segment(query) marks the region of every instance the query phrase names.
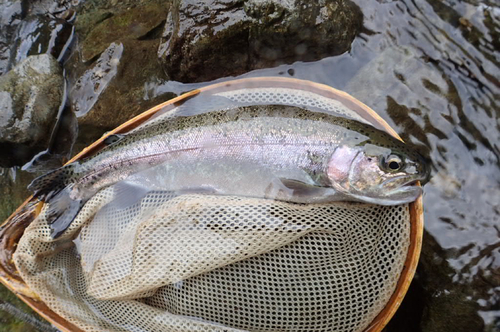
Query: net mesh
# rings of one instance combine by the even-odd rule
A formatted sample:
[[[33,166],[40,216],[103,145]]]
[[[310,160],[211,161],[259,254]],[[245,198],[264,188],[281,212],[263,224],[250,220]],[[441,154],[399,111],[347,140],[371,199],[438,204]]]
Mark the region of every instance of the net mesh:
[[[408,206],[383,206],[349,203],[314,204],[304,205],[252,198],[199,195],[174,195],[168,192],[151,192],[137,204],[121,210],[112,206],[114,191],[111,187],[100,192],[87,202],[68,232],[55,242],[51,238],[44,211],[27,229],[15,254],[15,260],[22,277],[50,308],[69,321],[85,330],[96,331],[362,331],[383,308],[394,291],[408,251],[410,226]]]
[[[246,105],[263,104],[279,104],[302,107],[311,108],[328,113],[353,119],[358,121],[368,123],[365,119],[345,106],[340,101],[322,96],[309,91],[287,88],[270,87],[264,88],[248,88],[217,93],[218,96],[222,96],[238,103]]]
[[[363,331],[383,309],[394,292],[404,265],[410,242],[410,218],[408,205],[382,206],[355,203],[297,204],[247,197],[184,194],[179,195],[166,191],[152,191],[136,203],[125,208],[119,208],[112,204],[117,191],[112,186],[98,192],[84,206],[68,230],[57,240],[52,240],[44,209],[27,228],[14,255],[15,263],[22,278],[49,308],[71,323],[87,331],[257,331],[268,332]],[[219,95],[241,104],[283,104],[315,108],[356,119],[362,119],[337,101],[305,91],[280,88],[262,88],[219,93]]]

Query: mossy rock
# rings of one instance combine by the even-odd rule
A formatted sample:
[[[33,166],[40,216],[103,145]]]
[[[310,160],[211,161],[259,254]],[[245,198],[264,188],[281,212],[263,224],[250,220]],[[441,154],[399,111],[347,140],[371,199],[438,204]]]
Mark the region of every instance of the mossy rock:
[[[143,6],[131,8],[114,15],[104,10],[98,11],[101,21],[88,34],[82,44],[82,60],[86,62],[101,54],[111,43],[119,41],[133,40],[143,38],[158,27],[165,21],[168,12],[169,6],[162,6],[153,3]]]
[[[362,27],[362,15],[360,9],[353,3],[347,0],[327,0],[322,3],[301,0],[294,3],[276,0],[259,1],[253,0],[236,0],[221,2],[213,0],[202,2],[194,2],[183,1],[173,7],[165,25],[164,37],[159,49],[160,59],[169,79],[184,82],[201,82],[223,77],[238,75],[256,69],[272,67],[297,61],[315,61],[330,56],[341,54],[349,50],[352,42]]]
[[[49,54],[28,57],[6,74],[0,77],[0,166],[5,167],[19,166],[27,162],[38,152],[47,149],[51,132],[63,99],[64,81],[59,63]]]

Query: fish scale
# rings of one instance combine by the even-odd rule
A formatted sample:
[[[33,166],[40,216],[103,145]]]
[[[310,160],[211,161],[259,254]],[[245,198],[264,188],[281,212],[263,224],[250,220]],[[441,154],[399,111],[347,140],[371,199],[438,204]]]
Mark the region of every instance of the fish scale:
[[[67,228],[82,205],[101,189],[127,179],[134,175],[155,167],[162,175],[155,189],[176,191],[204,189],[209,188],[212,194],[254,196],[300,203],[346,200],[385,204],[396,204],[416,199],[420,189],[401,187],[424,177],[428,171],[420,156],[401,142],[386,133],[360,122],[291,106],[273,105],[245,106],[187,116],[170,117],[138,128],[109,140],[110,144],[92,157],[62,167],[34,180],[29,187],[39,197],[52,206],[51,221],[56,237]],[[411,173],[402,169],[395,172],[387,168],[383,160],[395,154],[405,166],[411,165]],[[136,182],[146,181],[144,177],[136,176]],[[232,178],[227,179],[226,174],[231,174]],[[256,175],[260,171],[264,176]]]

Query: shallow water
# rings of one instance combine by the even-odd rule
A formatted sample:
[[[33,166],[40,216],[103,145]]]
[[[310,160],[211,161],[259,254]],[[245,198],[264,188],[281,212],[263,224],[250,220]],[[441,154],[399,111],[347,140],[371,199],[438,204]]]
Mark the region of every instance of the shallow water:
[[[251,72],[242,76],[291,76],[326,84],[349,93],[375,110],[407,141],[417,145],[432,163],[432,176],[424,188],[425,229],[423,253],[416,277],[400,310],[387,329],[393,331],[500,331],[500,106],[500,6],[493,2],[437,0],[368,1],[354,0],[364,14],[364,30],[354,41],[350,52],[315,62],[299,63]],[[25,197],[26,173],[20,173],[13,181],[12,171],[5,171],[2,177],[8,184],[3,190],[18,195],[15,203],[4,194],[1,200],[4,218]],[[148,88],[143,100],[152,100],[173,92],[178,94],[205,84],[185,84],[152,79],[144,83]],[[86,94],[84,86],[80,88],[89,108],[93,105],[101,92]],[[91,142],[76,142],[84,146]]]

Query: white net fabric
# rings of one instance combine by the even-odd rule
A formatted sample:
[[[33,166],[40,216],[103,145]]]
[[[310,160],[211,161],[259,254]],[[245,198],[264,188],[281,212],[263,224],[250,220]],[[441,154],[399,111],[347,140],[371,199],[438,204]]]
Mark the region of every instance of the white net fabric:
[[[16,265],[25,281],[53,311],[84,330],[93,331],[363,331],[385,305],[394,291],[407,255],[410,229],[408,206],[382,206],[346,203],[301,205],[262,199],[201,195],[187,195],[175,196],[168,192],[152,192],[135,205],[121,210],[108,203],[112,201],[114,192],[112,186],[100,192],[87,202],[68,232],[54,243],[43,213],[28,227],[15,254]],[[78,239],[72,240],[79,231]]]
[[[246,105],[265,104],[273,104],[286,105],[309,108],[313,108],[320,111],[357,120],[358,121],[368,123],[365,119],[358,114],[347,107],[338,100],[325,97],[308,91],[286,88],[268,87],[266,88],[247,88],[238,90],[234,90],[218,93],[215,95],[225,97],[237,103]]]
[[[167,111],[162,110],[158,112],[144,124],[140,126],[147,126],[177,116],[186,116],[203,113],[217,109],[222,109],[231,106],[274,105],[283,105],[294,106],[356,120],[365,123],[373,125],[355,111],[346,106],[339,100],[328,98],[314,92],[290,88],[278,87],[261,87],[259,88],[244,88],[220,92],[207,96],[199,96],[180,103],[180,106],[172,108]]]

